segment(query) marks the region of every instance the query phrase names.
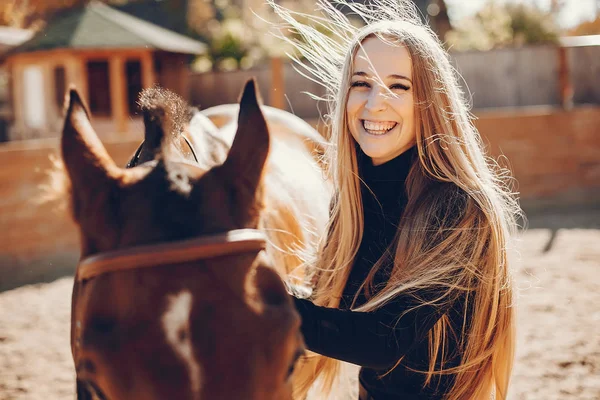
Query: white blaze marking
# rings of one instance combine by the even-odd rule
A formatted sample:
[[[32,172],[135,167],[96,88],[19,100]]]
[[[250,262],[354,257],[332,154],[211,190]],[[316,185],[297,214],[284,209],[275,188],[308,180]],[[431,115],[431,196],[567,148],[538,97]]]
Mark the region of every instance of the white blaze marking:
[[[162,321],[167,341],[171,346],[175,352],[185,363],[188,370],[192,393],[199,393],[201,386],[201,374],[202,368],[194,356],[191,339],[190,324],[190,317],[192,302],[192,294],[188,291],[183,291],[175,295],[169,296],[167,308],[165,312],[162,316]]]

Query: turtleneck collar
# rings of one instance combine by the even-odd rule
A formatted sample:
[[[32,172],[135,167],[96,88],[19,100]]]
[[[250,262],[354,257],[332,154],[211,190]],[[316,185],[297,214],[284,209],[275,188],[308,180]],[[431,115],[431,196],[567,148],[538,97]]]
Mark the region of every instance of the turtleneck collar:
[[[405,182],[416,155],[416,147],[415,145],[393,159],[377,166],[373,165],[371,158],[366,155],[360,148],[357,149],[359,173],[361,177],[367,184],[375,182]]]
[[[357,147],[358,165],[359,173],[362,179],[361,186],[361,194],[363,202],[363,209],[364,227],[362,240],[351,272],[348,279],[344,293],[342,307],[349,307],[356,292],[368,275],[373,265],[383,254],[395,237],[400,219],[407,202],[405,187],[405,182],[411,167],[416,157],[416,146],[413,147],[391,160],[378,166],[374,166],[371,159]],[[380,284],[389,278],[383,268],[375,277],[375,283]],[[362,305],[367,300],[362,292],[357,299],[357,305]]]

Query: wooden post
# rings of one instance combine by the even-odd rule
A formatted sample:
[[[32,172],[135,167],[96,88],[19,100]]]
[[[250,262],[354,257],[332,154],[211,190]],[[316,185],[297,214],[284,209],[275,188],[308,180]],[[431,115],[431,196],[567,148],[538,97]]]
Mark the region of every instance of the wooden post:
[[[46,129],[44,133],[46,136],[50,133],[57,133],[53,131],[57,127],[56,124],[60,117],[60,112],[55,103],[56,96],[55,94],[54,69],[54,64],[51,62],[45,62],[39,66],[43,69],[42,70],[44,85],[43,93],[45,94],[45,99]]]
[[[143,88],[150,88],[154,86],[157,81],[156,78],[152,53],[148,52],[142,55],[140,60],[141,64],[142,76],[142,84]]]
[[[89,106],[89,94],[87,84],[88,79],[87,78],[86,59],[75,56],[64,61],[66,82],[67,87],[74,85],[79,92],[82,97],[86,102]]]
[[[25,127],[24,116],[24,99],[23,68],[23,64],[19,61],[11,63],[10,71],[12,82],[12,103],[15,132],[12,132],[18,137],[11,137],[10,140],[23,139],[18,135],[22,135]]]
[[[283,63],[281,57],[273,57],[271,60],[271,84],[270,101],[270,105],[276,108],[285,109],[285,95],[284,97],[285,89],[284,78]]]
[[[114,55],[109,60],[109,65],[110,94],[112,114],[112,119],[118,133],[127,133],[128,129],[128,120],[129,114],[127,98],[125,68],[125,64],[123,56],[119,55]]]
[[[178,79],[180,83],[179,89],[179,93],[186,101],[190,102],[191,98],[191,91],[190,72],[190,68],[187,67],[186,56],[181,56],[181,62],[177,63],[178,67],[177,67],[179,72]]]
[[[570,68],[567,50],[567,48],[563,46],[558,46],[558,58],[559,90],[560,102],[563,109],[568,110],[573,109],[573,88],[570,76]]]

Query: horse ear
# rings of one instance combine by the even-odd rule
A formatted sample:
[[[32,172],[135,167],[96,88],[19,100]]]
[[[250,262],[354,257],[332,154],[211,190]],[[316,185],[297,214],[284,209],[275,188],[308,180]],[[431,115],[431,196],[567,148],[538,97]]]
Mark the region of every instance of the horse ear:
[[[98,193],[109,191],[107,187],[113,179],[111,173],[118,169],[99,139],[92,127],[89,118],[89,113],[76,89],[70,89],[68,96],[68,108],[66,113],[61,142],[62,157],[72,185],[73,209],[77,220],[82,202]]]
[[[251,194],[252,199],[242,199],[244,204],[248,204],[254,197],[258,188],[268,153],[270,141],[268,127],[259,105],[259,97],[254,79],[250,79],[246,84],[241,96],[240,102],[237,131],[227,158],[222,167],[223,172],[227,174],[228,180],[234,183],[236,191]]]

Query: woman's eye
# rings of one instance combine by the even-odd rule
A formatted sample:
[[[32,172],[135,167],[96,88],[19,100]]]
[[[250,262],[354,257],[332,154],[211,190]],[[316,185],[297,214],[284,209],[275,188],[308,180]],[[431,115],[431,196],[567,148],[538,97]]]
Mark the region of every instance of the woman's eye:
[[[407,91],[411,88],[409,86],[402,84],[394,84],[390,86],[391,91],[392,90],[396,90],[398,89],[402,90]]]
[[[370,87],[370,86],[367,82],[363,81],[356,81],[351,84],[351,87]]]

